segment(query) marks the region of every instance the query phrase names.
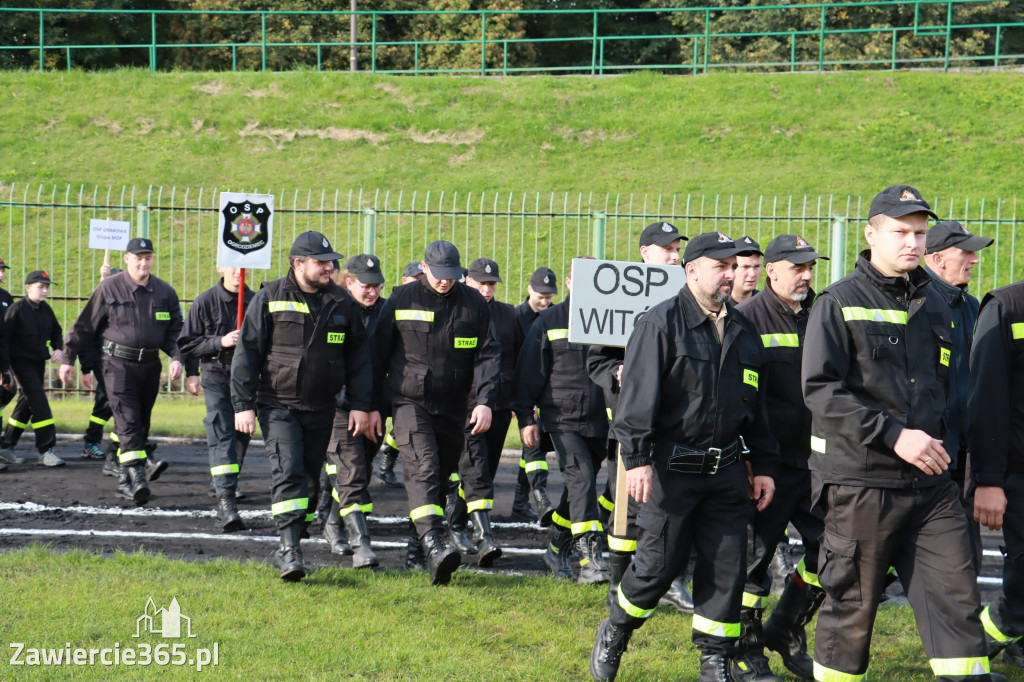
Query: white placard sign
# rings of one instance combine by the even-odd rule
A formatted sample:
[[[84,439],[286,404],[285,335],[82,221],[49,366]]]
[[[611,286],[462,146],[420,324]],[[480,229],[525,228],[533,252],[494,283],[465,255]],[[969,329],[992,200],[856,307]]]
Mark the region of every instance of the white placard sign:
[[[570,300],[569,341],[577,343],[625,347],[637,319],[649,308],[677,294],[685,284],[685,271],[681,265],[659,265],[605,260],[573,259],[572,264],[572,290]]]
[[[236,267],[250,269],[267,269],[271,267],[273,207],[274,195],[221,192],[220,199],[217,266],[222,267]]]
[[[89,248],[98,249],[124,251],[131,237],[131,222],[102,219],[90,219],[89,232]]]

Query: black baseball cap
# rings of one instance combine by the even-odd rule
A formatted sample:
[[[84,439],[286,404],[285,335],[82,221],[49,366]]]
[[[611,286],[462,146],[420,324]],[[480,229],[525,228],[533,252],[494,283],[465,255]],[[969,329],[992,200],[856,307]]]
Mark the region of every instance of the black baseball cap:
[[[954,246],[966,251],[977,251],[992,245],[995,239],[973,235],[959,221],[943,221],[936,223],[926,234],[926,253],[930,254]]]
[[[498,264],[493,260],[485,258],[479,258],[470,263],[468,270],[468,276],[478,282],[484,283],[503,282],[500,276]]]
[[[352,274],[360,282],[364,284],[384,284],[385,278],[381,270],[380,261],[377,257],[371,254],[360,254],[351,258],[346,262],[345,267],[346,271]]]
[[[108,273],[108,276],[112,276],[120,273],[124,270],[120,268],[111,268]]]
[[[0,269],[9,269],[9,265],[7,265],[5,261],[1,258],[0,259]]]
[[[327,238],[322,233],[314,231],[307,231],[300,234],[293,243],[290,252],[290,256],[307,256],[323,262],[344,259],[344,255],[336,252],[332,248]]]
[[[423,273],[420,262],[411,262],[405,266],[402,272],[402,277],[420,277]]]
[[[906,185],[896,185],[887,188],[874,197],[870,205],[869,214],[869,219],[880,214],[895,218],[922,211],[937,220],[938,216],[931,210],[930,205],[921,198],[921,194],[913,187]]]
[[[738,255],[746,256],[759,255],[763,256],[764,254],[760,247],[759,243],[749,236],[745,236],[736,241],[736,246],[742,248]]]
[[[684,265],[699,258],[704,257],[720,260],[734,256],[744,251],[742,247],[737,246],[736,242],[722,232],[710,232],[700,234],[689,240],[684,253],[683,261]]]
[[[781,260],[785,260],[794,264],[802,264],[817,259],[831,260],[828,257],[816,252],[813,247],[800,236],[793,234],[779,235],[769,243],[764,252],[765,263],[773,263]]]
[[[439,280],[458,280],[464,277],[465,272],[460,263],[460,257],[458,249],[450,241],[438,240],[427,244],[424,261],[430,268],[432,276]]]
[[[147,238],[133,238],[128,243],[125,250],[129,253],[135,254],[154,253],[155,251],[152,240]]]
[[[54,285],[49,276],[45,271],[37,270],[29,273],[26,277],[25,283],[26,285],[38,282],[44,283],[50,285]]]
[[[534,292],[557,294],[558,290],[557,283],[557,277],[552,269],[545,267],[541,267],[536,269],[532,275],[529,283]]]
[[[667,222],[657,222],[649,225],[642,231],[639,240],[639,246],[658,245],[656,246],[665,247],[677,240],[687,240],[687,237],[680,234],[675,226]]]

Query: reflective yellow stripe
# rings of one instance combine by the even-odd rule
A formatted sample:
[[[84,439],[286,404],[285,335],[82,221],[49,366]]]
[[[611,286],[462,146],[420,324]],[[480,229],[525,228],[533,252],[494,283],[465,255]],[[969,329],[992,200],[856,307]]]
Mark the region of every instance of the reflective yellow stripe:
[[[742,597],[742,606],[749,608],[762,608],[762,597],[751,593],[743,592]]]
[[[765,348],[778,347],[799,347],[799,338],[798,334],[792,333],[774,333],[772,334],[762,334],[761,339]]]
[[[337,475],[337,465],[328,463],[329,464],[325,464],[325,471],[327,475]]]
[[[563,517],[556,511],[552,515],[552,522],[557,525],[564,528],[569,529],[572,527],[571,522]]]
[[[296,498],[277,502],[272,504],[271,510],[273,515],[278,515],[293,511],[304,511],[308,509],[308,498]]]
[[[108,420],[102,419],[94,415],[90,415],[90,422],[97,424],[102,426],[105,425]]]
[[[345,337],[345,332],[328,332],[327,337],[327,344],[340,344],[344,343]]]
[[[605,509],[610,512],[614,511],[615,506],[614,502],[605,497],[603,493],[598,499],[599,505]]]
[[[12,426],[22,429],[26,429],[28,426],[28,424],[17,421],[11,417],[8,423]]]
[[[728,638],[738,638],[741,633],[741,627],[740,623],[724,623],[711,620],[695,613],[692,620],[692,628],[693,630],[719,637]]]
[[[110,434],[110,438],[112,442],[119,443],[120,441],[119,437],[118,436],[115,432],[111,432]]]
[[[454,348],[459,349],[472,349],[477,347],[478,337],[455,337],[454,342]]]
[[[1015,340],[1019,339],[1024,338],[1024,323],[1013,323],[1011,326],[1012,338]]]
[[[450,482],[458,482],[460,481],[460,477],[458,473],[451,473],[449,479]]]
[[[226,465],[211,467],[211,476],[216,476],[234,473],[235,474],[239,473],[240,469],[239,464],[230,464]]]
[[[373,503],[362,504],[356,503],[340,510],[340,516],[344,517],[356,511],[360,511],[364,514],[370,514],[373,510]]]
[[[816,587],[821,588],[820,581],[819,583],[818,575],[807,570],[805,563],[805,557],[801,557],[801,559],[798,563],[796,569],[797,573],[805,583]]]
[[[139,461],[146,459],[147,455],[145,450],[121,452],[119,449],[118,454],[119,463],[123,464],[128,462]]]
[[[618,604],[627,614],[635,618],[642,619],[648,618],[653,613],[654,609],[643,609],[634,605],[628,601],[620,584],[620,588],[618,591]]]
[[[316,514],[312,512],[308,512],[305,517],[305,521],[308,523],[312,523],[315,519]]]
[[[54,418],[49,419],[38,422],[32,422],[33,429],[39,429],[48,426],[52,426],[54,423]]]
[[[539,460],[532,462],[526,463],[524,467],[527,473],[540,470],[546,471],[549,470],[548,464],[546,460]]]
[[[434,311],[420,310],[405,309],[401,310],[395,310],[395,321],[417,321],[434,322]]]
[[[949,367],[949,348],[939,348],[939,364]]]
[[[818,682],[859,682],[865,678],[865,674],[854,674],[844,673],[827,668],[816,661],[813,662],[813,673],[814,679]]]
[[[872,309],[857,307],[843,307],[843,314],[845,322],[862,321],[887,322],[898,324],[907,324],[908,315],[906,311],[900,310]]]
[[[285,312],[297,312],[309,314],[308,304],[304,302],[294,301],[268,301],[268,309],[270,313]]]
[[[396,442],[392,433],[388,432],[385,436],[384,440],[385,444],[398,451],[398,446]]]
[[[493,499],[482,499],[469,502],[467,504],[467,510],[470,514],[475,511],[488,510],[493,508]]]
[[[822,438],[814,436],[811,436],[810,443],[810,447],[812,451],[822,454],[826,454],[826,440]]]
[[[1016,638],[1005,634],[997,627],[991,617],[990,610],[990,606],[986,606],[980,614],[980,619],[983,625],[985,632],[994,640],[998,643],[1007,645],[1013,642]]]
[[[635,552],[637,547],[637,541],[624,538],[620,538],[609,534],[607,538],[609,549],[620,552]]]
[[[424,505],[411,510],[410,515],[411,520],[415,521],[426,516],[443,516],[443,511],[441,507],[437,505],[427,504],[429,505]]]
[[[990,672],[990,665],[988,657],[965,657],[967,658],[930,659],[929,662],[933,671],[936,676],[963,676],[982,675]]]
[[[757,372],[749,369],[743,369],[743,382],[752,386],[756,389],[758,389],[758,382],[759,376]]]
[[[164,312],[156,311],[155,314],[155,319],[159,321],[168,321],[172,318],[170,312]]]
[[[464,500],[466,499],[465,493],[463,488],[460,484],[458,488],[458,494],[461,499]]]
[[[611,408],[606,408],[606,414],[609,421],[613,420],[613,413]]]
[[[603,532],[603,527],[600,521],[594,520],[592,521],[588,521],[572,523],[570,528],[573,535],[577,535],[588,532]]]
[[[549,342],[562,339],[566,339],[568,335],[568,328],[561,328],[559,329],[551,329],[547,330],[547,338]]]

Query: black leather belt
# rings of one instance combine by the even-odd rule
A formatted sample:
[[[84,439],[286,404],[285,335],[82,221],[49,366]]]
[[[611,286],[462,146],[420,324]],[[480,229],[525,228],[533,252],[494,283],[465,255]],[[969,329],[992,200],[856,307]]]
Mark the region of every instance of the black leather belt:
[[[217,363],[230,365],[232,361],[234,352],[234,348],[226,348],[216,353],[201,357],[199,362],[208,363]]]
[[[117,358],[131,360],[137,362],[149,361],[158,359],[159,355],[159,349],[139,349],[120,345],[110,341],[104,341],[102,345],[102,350],[108,355]]]
[[[739,439],[730,445],[723,448],[711,448],[705,451],[693,449],[682,445],[674,445],[669,460],[668,469],[677,472],[691,474],[714,475],[721,469],[741,460],[744,450]]]

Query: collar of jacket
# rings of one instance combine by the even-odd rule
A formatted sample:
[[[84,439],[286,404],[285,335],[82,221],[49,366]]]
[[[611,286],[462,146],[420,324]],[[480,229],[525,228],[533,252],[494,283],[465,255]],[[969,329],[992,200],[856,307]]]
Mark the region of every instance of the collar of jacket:
[[[930,283],[931,279],[921,266],[908,273],[908,277],[887,277],[880,273],[870,262],[871,249],[866,249],[860,253],[855,269],[863,274],[877,287],[894,298],[901,300],[905,297],[907,301],[916,297],[921,289]]]
[[[787,302],[774,290],[770,279],[766,279],[766,287],[759,292],[754,296],[761,296],[766,297],[766,301],[777,309],[781,314],[796,317],[802,314],[808,313],[815,296],[814,288],[808,287],[808,292],[806,297],[801,303],[801,309],[799,313],[793,311]]]
[[[223,284],[223,278],[221,278],[216,286],[218,298],[222,301],[227,302],[233,302],[237,301],[237,293],[232,293],[225,288]],[[244,289],[244,299],[250,298],[253,292],[247,285]]]
[[[356,299],[346,287],[340,287],[345,295],[346,296],[363,311],[377,311],[386,299],[385,297],[379,296],[375,299],[374,304],[370,306],[366,306]]]
[[[418,280],[423,286],[425,291],[434,296],[435,298],[442,299],[446,298],[457,290],[461,286],[467,286],[458,281],[455,281],[449,291],[445,293],[439,292],[432,287],[429,282],[426,275],[425,275]]]
[[[923,266],[924,270],[928,274],[937,290],[947,301],[951,307],[960,305],[964,301],[968,285],[953,285],[946,282],[926,266]]]
[[[339,301],[343,301],[347,293],[344,289],[329,279],[327,288],[317,293],[322,293],[326,297]],[[305,294],[298,285],[294,275],[294,270],[289,269],[283,285],[284,290],[297,292],[301,294]]]
[[[690,290],[687,284],[680,289],[678,296],[686,323],[688,329],[692,329],[705,322],[709,324],[713,324],[706,314],[703,311]],[[727,328],[735,318],[733,314],[735,308],[735,304],[731,298],[723,304],[727,310],[725,322]]]

